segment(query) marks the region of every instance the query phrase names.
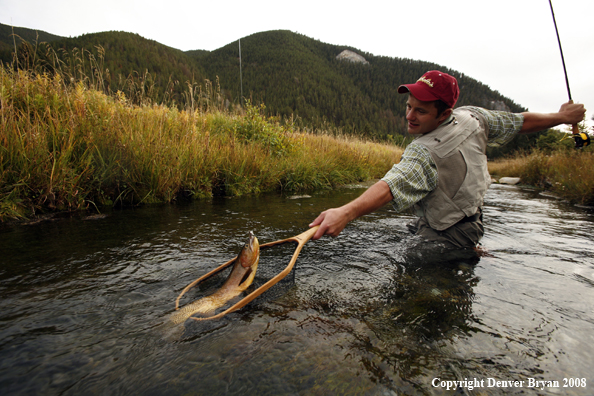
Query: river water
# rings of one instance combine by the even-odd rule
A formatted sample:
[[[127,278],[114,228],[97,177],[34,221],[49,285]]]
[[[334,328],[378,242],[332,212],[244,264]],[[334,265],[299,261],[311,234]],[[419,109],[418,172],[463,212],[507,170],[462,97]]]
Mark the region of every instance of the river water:
[[[464,380],[456,394],[485,394],[594,395],[594,210],[569,205],[557,199],[515,187],[494,185],[487,193],[484,212],[486,227],[483,249],[489,252],[478,260],[441,263],[408,260],[403,252],[410,240],[406,226],[412,216],[394,213],[389,207],[351,223],[339,237],[307,242],[296,263],[293,282],[208,326],[187,324],[182,337],[170,339],[161,330],[182,288],[201,275],[234,257],[250,230],[264,243],[297,235],[325,208],[340,205],[358,196],[364,189],[356,187],[302,196],[273,195],[111,211],[100,216],[56,218],[32,224],[0,224],[0,392],[4,395],[374,395],[453,395],[447,381]],[[192,289],[184,303],[200,296]],[[263,255],[260,268],[268,263]]]

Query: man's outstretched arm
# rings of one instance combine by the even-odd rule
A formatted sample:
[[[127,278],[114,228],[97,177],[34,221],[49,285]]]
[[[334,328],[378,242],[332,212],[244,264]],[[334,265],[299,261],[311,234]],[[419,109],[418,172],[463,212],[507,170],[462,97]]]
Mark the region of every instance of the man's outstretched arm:
[[[310,227],[320,225],[320,227],[314,235],[312,239],[318,239],[325,234],[335,237],[339,235],[349,222],[357,218],[370,213],[380,208],[390,202],[394,198],[387,183],[383,181],[379,181],[373,185],[360,196],[346,205],[336,208],[329,209],[321,213],[310,225]]]
[[[541,113],[525,112],[521,114],[524,116],[524,122],[520,133],[531,133],[541,131],[563,124],[577,124],[583,120],[586,112],[586,110],[583,104],[576,104],[569,102],[563,104],[558,112],[554,113]]]

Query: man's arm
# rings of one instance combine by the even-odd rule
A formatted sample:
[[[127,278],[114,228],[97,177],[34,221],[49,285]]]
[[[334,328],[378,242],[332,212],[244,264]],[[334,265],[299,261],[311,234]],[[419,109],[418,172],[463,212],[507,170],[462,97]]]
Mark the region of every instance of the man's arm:
[[[575,104],[571,102],[563,104],[557,113],[539,113],[525,112],[521,114],[524,116],[524,123],[519,133],[531,133],[540,131],[563,124],[577,124],[583,120],[585,115],[586,110],[583,104]]]
[[[350,221],[374,211],[389,203],[394,198],[387,183],[383,181],[379,181],[373,185],[360,196],[349,203],[340,207],[327,210],[321,213],[310,225],[310,227],[320,225],[320,228],[317,230],[312,239],[318,239],[325,234],[337,237]]]

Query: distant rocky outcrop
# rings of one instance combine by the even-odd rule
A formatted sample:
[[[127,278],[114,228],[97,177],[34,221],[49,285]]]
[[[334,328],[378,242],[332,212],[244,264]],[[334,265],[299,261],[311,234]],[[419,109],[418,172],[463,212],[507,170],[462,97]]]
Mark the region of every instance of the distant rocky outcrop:
[[[346,60],[355,63],[369,64],[369,62],[362,56],[352,51],[348,50],[343,50],[340,54],[336,56],[336,59],[341,60]]]
[[[512,111],[508,105],[504,102],[501,100],[489,100],[485,98],[483,101],[482,106],[490,110],[503,111],[510,112]]]

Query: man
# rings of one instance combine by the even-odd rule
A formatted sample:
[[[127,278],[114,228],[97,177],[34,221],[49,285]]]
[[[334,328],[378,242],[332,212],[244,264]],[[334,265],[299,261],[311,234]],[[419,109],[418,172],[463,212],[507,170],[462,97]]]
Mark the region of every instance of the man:
[[[398,212],[413,205],[420,219],[408,226],[412,232],[427,241],[437,243],[447,251],[474,248],[483,236],[482,212],[483,198],[490,184],[490,177],[487,170],[486,145],[497,146],[507,143],[518,133],[532,133],[562,124],[575,124],[583,120],[586,110],[582,104],[564,103],[557,113],[544,114],[527,112],[519,114],[488,110],[470,106],[453,109],[460,93],[455,77],[439,71],[428,71],[414,84],[401,85],[397,91],[402,94],[408,93],[406,116],[409,133],[418,137],[406,148],[401,160],[380,180],[358,198],[343,206],[323,211],[309,226],[321,225],[312,239],[317,239],[324,235],[338,236],[349,222],[378,209],[391,201]]]

